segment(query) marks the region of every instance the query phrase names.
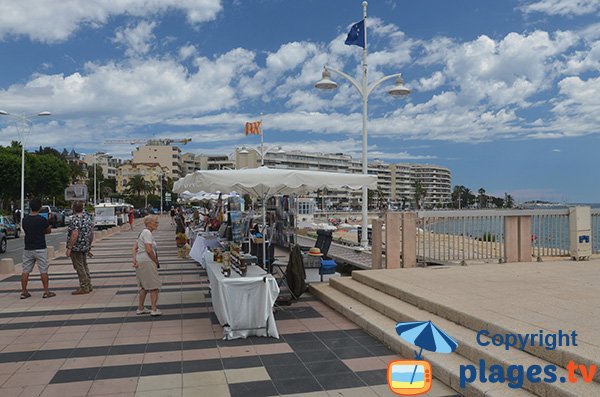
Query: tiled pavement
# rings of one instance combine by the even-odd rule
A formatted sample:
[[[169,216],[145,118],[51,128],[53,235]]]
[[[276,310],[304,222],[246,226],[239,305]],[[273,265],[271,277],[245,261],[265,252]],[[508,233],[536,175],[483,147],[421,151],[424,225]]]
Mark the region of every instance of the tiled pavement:
[[[73,296],[69,293],[77,286],[77,277],[66,257],[53,260],[50,273],[51,287],[58,295],[50,299],[41,299],[39,276],[32,275],[30,282],[31,299],[19,300],[19,276],[9,276],[0,282],[0,396],[216,396],[246,397],[279,395],[324,396],[391,396],[385,381],[387,363],[398,356],[324,304],[307,296],[291,306],[276,310],[276,319],[281,339],[254,337],[229,341],[222,340],[222,331],[212,311],[206,275],[192,260],[181,260],[176,257],[173,228],[165,217],[156,236],[160,251],[163,286],[158,304],[164,314],[160,319],[136,315],[136,281],[130,263],[130,248],[139,231],[125,231],[97,241],[94,247],[94,257],[90,262],[95,290],[89,295]],[[436,382],[429,396],[456,396],[455,392]]]

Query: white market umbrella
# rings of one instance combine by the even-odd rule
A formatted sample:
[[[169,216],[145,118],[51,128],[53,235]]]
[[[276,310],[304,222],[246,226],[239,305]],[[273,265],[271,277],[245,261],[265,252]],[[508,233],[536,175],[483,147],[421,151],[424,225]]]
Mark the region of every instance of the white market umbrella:
[[[179,179],[173,186],[173,192],[178,193],[186,191],[192,192],[207,191],[235,191],[239,193],[246,193],[262,199],[262,216],[263,226],[266,226],[266,199],[274,195],[301,194],[315,191],[323,188],[334,189],[362,189],[363,185],[375,189],[377,185],[377,179],[376,175],[353,174],[287,169],[276,169],[265,167],[260,168],[233,170],[219,170],[197,171]],[[266,265],[266,247],[263,238],[263,265]]]
[[[199,202],[214,201],[218,200],[220,194],[218,191],[215,193],[209,193],[202,191],[193,193],[187,190],[177,195],[182,199],[182,201],[186,203],[195,202]],[[236,192],[232,192],[228,194],[222,194],[220,199],[226,200],[230,197],[237,196]]]

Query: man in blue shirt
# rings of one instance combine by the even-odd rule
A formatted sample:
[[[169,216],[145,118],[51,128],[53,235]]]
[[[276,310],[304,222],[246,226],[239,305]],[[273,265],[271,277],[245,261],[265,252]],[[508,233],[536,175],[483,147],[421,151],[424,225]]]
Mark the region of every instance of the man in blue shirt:
[[[43,298],[49,298],[57,295],[49,290],[48,268],[49,268],[45,235],[51,233],[51,228],[47,219],[39,214],[41,207],[41,200],[38,198],[32,198],[30,202],[31,213],[23,218],[23,229],[25,233],[25,244],[23,253],[21,282],[22,288],[20,299],[25,299],[31,296],[27,289],[28,282],[30,273],[33,269],[35,263],[37,263],[44,291]]]

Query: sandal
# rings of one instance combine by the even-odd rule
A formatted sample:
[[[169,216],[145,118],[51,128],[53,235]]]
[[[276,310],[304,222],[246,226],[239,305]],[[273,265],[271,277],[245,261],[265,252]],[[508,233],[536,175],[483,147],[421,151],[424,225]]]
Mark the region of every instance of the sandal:
[[[50,291],[51,292],[44,293],[42,297],[43,298],[48,298],[55,297],[56,295],[55,293]]]
[[[26,293],[21,293],[20,298],[21,299],[26,299],[32,296],[31,295],[29,292],[24,292]]]

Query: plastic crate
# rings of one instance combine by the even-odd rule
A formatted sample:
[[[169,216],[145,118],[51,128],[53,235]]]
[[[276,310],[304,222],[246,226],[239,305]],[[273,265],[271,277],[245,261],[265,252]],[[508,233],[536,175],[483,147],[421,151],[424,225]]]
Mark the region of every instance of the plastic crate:
[[[319,256],[314,256],[303,253],[303,259],[304,267],[307,268],[320,268],[321,262],[321,257]]]

